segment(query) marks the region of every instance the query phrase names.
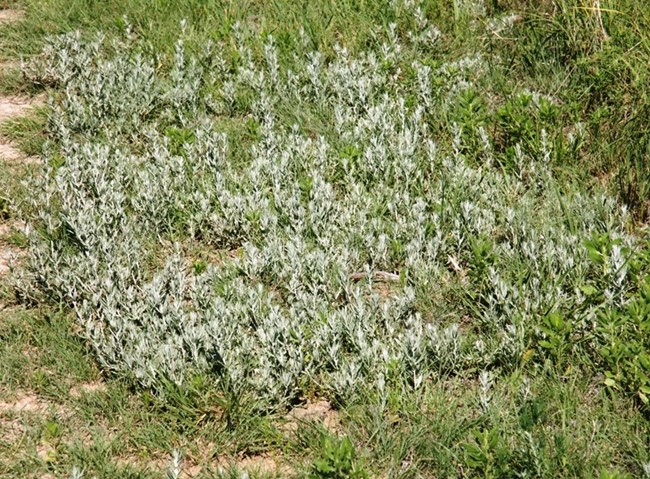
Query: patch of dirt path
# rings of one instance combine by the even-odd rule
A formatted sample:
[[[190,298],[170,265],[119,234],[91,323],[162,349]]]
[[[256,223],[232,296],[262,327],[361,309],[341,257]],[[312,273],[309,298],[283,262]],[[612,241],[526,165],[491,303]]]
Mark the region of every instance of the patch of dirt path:
[[[18,96],[0,96],[0,123],[5,121],[22,117],[27,115],[36,107],[43,105],[45,101],[45,95],[42,94],[34,97]],[[38,158],[27,156],[21,152],[17,147],[7,140],[0,137],[0,159],[9,162],[19,162],[30,164],[38,162]]]
[[[280,462],[277,458],[270,454],[260,454],[262,455],[248,456],[236,462],[237,469],[259,476],[273,476],[288,477],[294,475],[295,471],[287,465]]]
[[[90,382],[74,385],[70,390],[70,396],[77,399],[85,395],[89,395],[106,392],[107,389],[105,384],[99,380],[95,382]]]
[[[19,21],[24,18],[24,11],[16,9],[0,9],[0,25],[2,24],[11,23]]]
[[[21,252],[9,247],[4,246],[0,246],[0,275],[7,274],[11,269],[11,267],[15,262]]]
[[[0,160],[11,162],[15,162],[22,159],[26,156],[9,143],[4,143],[0,142]]]
[[[9,221],[11,222],[0,223],[0,238],[10,235],[14,231],[24,231],[27,226],[25,222],[19,221]]]
[[[35,106],[43,103],[43,97],[38,97],[32,98],[28,97],[6,96],[0,96],[0,122],[25,115]],[[0,140],[0,160],[16,161],[24,158],[26,156],[8,142]],[[0,9],[0,26],[4,24],[20,21],[24,16],[24,11],[16,9]],[[15,63],[3,63],[0,67],[3,70],[14,68]]]
[[[0,96],[0,124],[1,122],[21,117],[29,114],[32,109],[45,103],[45,95],[39,95],[34,97],[14,96]],[[38,163],[38,158],[25,155],[12,143],[0,137],[0,161],[4,161],[14,163],[19,162],[27,164]]]
[[[0,96],[0,122],[23,116],[27,114],[36,106],[43,104],[45,96],[41,95],[36,97]],[[14,261],[24,253],[21,249],[14,248],[2,243],[1,237],[7,233],[2,230],[7,230],[6,223],[0,223],[0,277],[8,274]],[[4,161],[8,163],[15,163],[32,164],[38,162],[38,158],[27,156],[15,147],[12,143],[5,140],[0,137],[0,161]],[[4,11],[6,19],[6,14],[7,10],[0,10],[0,20]]]
[[[29,392],[19,391],[13,394],[14,398],[10,399],[4,396],[6,391],[0,389],[0,433],[5,441],[10,444],[14,444],[24,435],[25,431],[21,417],[22,415],[45,416],[53,412],[59,417],[64,420],[71,417],[72,412],[60,404],[56,404]]]
[[[24,230],[25,224],[22,222],[11,221],[13,222],[0,222],[0,276],[8,273],[12,264],[24,254],[24,251],[6,244],[3,240],[14,231],[19,231]]]
[[[18,96],[0,96],[0,122],[26,115],[33,108],[43,102],[43,97],[41,96],[32,97]]]
[[[4,400],[0,399],[0,414],[10,414],[17,415],[21,413],[29,413],[43,415],[47,413],[51,410],[61,417],[69,417],[71,412],[59,404],[55,404],[32,393],[26,392],[18,392],[14,400]]]
[[[300,424],[310,423],[320,423],[326,430],[335,433],[340,429],[339,418],[337,413],[329,402],[325,400],[319,400],[314,402],[310,401],[303,405],[293,409],[287,414],[285,423],[281,425],[281,429],[290,432],[295,432]]]

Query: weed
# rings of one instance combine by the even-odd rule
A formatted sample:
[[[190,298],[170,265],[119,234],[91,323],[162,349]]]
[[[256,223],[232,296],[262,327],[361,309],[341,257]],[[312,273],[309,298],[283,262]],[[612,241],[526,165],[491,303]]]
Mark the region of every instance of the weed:
[[[366,479],[369,475],[363,468],[358,465],[354,448],[349,438],[345,437],[341,439],[330,436],[323,437],[321,457],[314,460],[309,477],[311,479]]]

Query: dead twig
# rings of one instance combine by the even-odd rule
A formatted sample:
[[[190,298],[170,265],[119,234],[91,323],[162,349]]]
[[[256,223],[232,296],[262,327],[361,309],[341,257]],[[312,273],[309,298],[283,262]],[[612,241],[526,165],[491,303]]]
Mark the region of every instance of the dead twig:
[[[358,281],[362,279],[367,278],[370,274],[373,280],[378,281],[399,281],[401,277],[397,274],[383,271],[377,271],[372,273],[362,272],[357,272],[350,274],[349,278],[354,281]]]

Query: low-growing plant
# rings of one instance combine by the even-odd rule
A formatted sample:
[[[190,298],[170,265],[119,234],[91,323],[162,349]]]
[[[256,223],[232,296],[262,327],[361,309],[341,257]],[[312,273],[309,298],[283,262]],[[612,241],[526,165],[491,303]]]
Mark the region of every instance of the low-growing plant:
[[[626,305],[620,308],[605,310],[599,314],[596,332],[598,339],[599,354],[605,366],[605,384],[611,388],[624,391],[635,395],[646,409],[650,404],[650,284],[645,278]]]
[[[324,435],[322,442],[322,448],[320,452],[320,456],[313,461],[309,475],[309,479],[366,479],[369,477],[367,471],[359,464],[354,447],[348,437],[338,438],[328,435]]]
[[[509,449],[496,429],[485,429],[473,431],[473,439],[464,445],[465,457],[465,464],[472,469],[477,471],[480,476],[489,479],[494,479],[508,476],[510,469],[509,465],[510,459],[510,454]]]
[[[156,69],[159,60],[129,34],[108,44],[102,37],[86,40],[74,33],[52,39],[29,75],[60,88],[61,100],[54,103],[49,125],[57,148],[51,148],[42,182],[34,186],[31,285],[24,283],[23,295],[42,294],[71,306],[102,367],[165,394],[167,381],[181,386],[197,374],[211,374],[230,404],[252,396],[261,410],[282,408],[312,388],[343,403],[357,395],[360,383],[375,384],[381,376],[416,390],[433,378],[468,370],[518,367],[538,326],[543,327],[549,352],[559,358],[566,356],[572,333],[548,314],[583,308],[586,300],[580,289],[599,270],[581,246],[583,237],[606,233],[620,241],[613,253],[636,243],[625,231],[627,213],[603,193],[566,192],[550,166],[554,147],[543,129],[558,121],[555,106],[525,91],[514,96],[520,107],[503,106],[501,127],[511,136],[512,167],[500,170],[491,159],[497,138],[470,117],[486,108],[473,91],[487,76],[486,59],[477,54],[432,67],[420,50],[418,32],[400,33],[396,24],[377,28],[376,42],[356,55],[339,45],[328,59],[296,37],[293,56],[282,56],[272,35],[260,37],[237,24],[233,27],[234,45],[208,45],[189,54],[180,35],[169,70]],[[625,269],[600,276],[600,287],[608,291],[598,306],[621,305],[632,284]],[[424,295],[452,303],[460,287],[463,301],[447,312],[444,323],[422,307]],[[204,264],[184,255],[183,241],[198,241],[225,259]],[[234,145],[219,119],[244,119],[256,132]],[[458,124],[446,123],[455,101],[462,107],[453,114],[481,139],[469,141]],[[401,76],[404,44],[416,54],[408,63],[417,81]],[[403,3],[400,22],[417,13],[417,4]],[[262,57],[253,56],[249,43],[263,41]],[[295,118],[318,119],[315,133]],[[566,318],[573,331],[588,328],[587,318],[574,325]],[[458,324],[469,315],[471,328],[465,332]],[[423,19],[419,29],[434,28]]]
[[[568,319],[563,318],[561,314],[554,312],[548,314],[543,320],[540,329],[546,339],[539,341],[539,345],[547,351],[558,365],[562,365],[571,349],[573,345],[574,338],[572,337],[573,329],[572,322]]]
[[[124,397],[74,399],[74,408],[94,423],[97,411],[109,409],[111,428],[132,429],[92,451],[84,444],[68,446],[72,417],[48,417],[22,445],[56,444],[40,469],[56,473],[76,463],[96,475],[161,475],[111,464],[132,447],[148,457],[189,441],[191,460],[211,463],[203,472],[220,477],[247,477],[246,466],[210,471],[213,460],[275,456],[307,465],[300,477],[394,477],[589,477],[620,470],[639,477],[646,462],[648,379],[647,277],[650,273],[645,234],[634,222],[644,218],[647,184],[646,146],[647,6],[627,0],[611,4],[571,0],[541,2],[462,0],[391,0],[376,2],[234,2],[226,8],[211,0],[147,3],[140,0],[107,3],[99,19],[97,7],[82,1],[40,0],[29,4],[21,26],[3,26],[0,46],[16,45],[29,28],[67,32],[72,22],[85,28],[52,38],[24,74],[35,85],[52,87],[48,115],[3,125],[0,129],[32,154],[44,150],[44,169],[19,189],[13,164],[2,177],[0,208],[8,219],[27,219],[29,236],[4,234],[5,244],[30,248],[28,271],[18,270],[17,299],[53,303],[67,314],[3,327],[3,384],[58,398],[67,396],[70,375],[55,362],[72,344],[43,331],[69,329],[76,350],[87,348],[105,374],[105,384],[133,388],[140,408],[123,412]],[[15,447],[16,464],[0,464],[1,475],[23,477],[32,463]],[[293,427],[303,413],[318,419],[325,408],[322,427]],[[33,347],[58,352],[34,368]],[[23,93],[14,74],[1,88]],[[168,474],[182,474],[177,460]],[[362,462],[351,444],[363,446]]]

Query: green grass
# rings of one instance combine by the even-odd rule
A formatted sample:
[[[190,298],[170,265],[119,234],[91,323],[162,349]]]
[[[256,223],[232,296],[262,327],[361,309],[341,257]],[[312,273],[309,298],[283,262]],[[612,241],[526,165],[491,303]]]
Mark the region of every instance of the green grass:
[[[0,71],[0,94],[5,95],[31,95],[41,90],[35,85],[30,82],[26,81],[20,70],[20,63],[13,64],[8,62]]]
[[[516,42],[496,40],[497,48],[503,48],[510,58],[509,75],[515,75],[534,88],[557,95],[562,103],[562,115],[586,125],[589,136],[586,147],[579,160],[563,166],[584,171],[583,181],[587,183],[591,177],[608,182],[613,192],[634,211],[638,219],[643,222],[649,218],[650,178],[648,144],[649,133],[645,122],[650,104],[650,90],[648,81],[650,57],[650,10],[645,3],[630,1],[615,1],[601,2],[603,27],[607,35],[606,39],[595,14],[585,2],[558,0],[529,13],[515,31]]]
[[[0,283],[0,403],[9,404],[32,396],[40,401],[33,411],[0,410],[0,476],[10,478],[65,477],[75,465],[84,468],[88,478],[161,478],[175,447],[185,455],[187,467],[202,466],[201,477],[222,477],[220,471],[270,457],[281,468],[252,476],[417,478],[422,477],[643,477],[644,465],[650,463],[648,409],[637,396],[644,378],[624,387],[632,371],[644,370],[632,360],[613,360],[598,351],[600,336],[589,337],[591,342],[573,349],[571,327],[549,315],[543,324],[548,337],[545,346],[527,337],[529,348],[520,366],[501,373],[490,389],[482,388],[476,372],[438,377],[417,393],[389,383],[385,398],[369,391],[344,404],[334,404],[337,427],[331,432],[315,421],[287,428],[287,413],[264,415],[254,412],[255,397],[229,401],[204,377],[183,389],[169,386],[163,400],[122,377],[101,372],[65,305],[16,299],[13,288],[7,281]],[[444,34],[439,48],[431,56],[432,65],[486,48],[505,59],[490,71],[480,88],[449,108],[449,118],[430,121],[435,128],[454,120],[462,125],[466,144],[480,144],[480,127],[494,134],[499,161],[496,167],[506,172],[514,170],[514,139],[536,152],[542,128],[557,146],[551,166],[568,192],[587,192],[602,184],[634,212],[637,224],[650,219],[650,145],[647,121],[650,105],[650,7],[635,1],[602,2],[604,27],[611,39],[600,39],[600,26],[579,1],[533,2],[490,2],[491,13],[515,11],[523,18],[506,37],[489,33],[482,39],[471,36],[456,1],[432,0],[425,3],[425,12]],[[313,45],[329,55],[337,41],[358,52],[374,41],[371,25],[392,23],[384,2],[214,1],[97,1],[29,0],[19,4],[28,13],[21,23],[0,27],[0,59],[13,60],[40,52],[45,36],[80,29],[86,34],[101,30],[112,36],[124,31],[124,15],[140,37],[168,63],[178,34],[180,18],[188,20],[191,47],[227,37],[230,28],[237,20],[262,33],[272,33],[288,56],[300,25]],[[30,155],[40,154],[47,135],[47,110],[1,124],[0,133]],[[30,194],[19,175],[36,175],[2,166],[0,170],[0,222],[27,217],[23,199]],[[459,279],[454,297],[432,298],[429,291],[417,300],[431,316],[444,316],[445,309],[464,301],[462,308],[469,315],[485,284],[470,292]],[[257,135],[256,126],[236,116],[219,119],[235,138],[230,146],[244,145]],[[0,94],[33,93],[40,89],[14,70],[0,75]],[[513,94],[525,87],[555,98],[541,112]],[[626,328],[606,337],[629,345],[637,340],[643,349],[645,329]],[[307,131],[320,133],[326,121],[289,109],[285,118],[298,118]],[[571,149],[564,139],[567,126],[583,123],[587,135],[578,149]],[[489,243],[475,245],[472,273],[488,266]],[[166,131],[181,153],[187,132],[171,124]],[[24,238],[14,232],[0,239],[0,247],[25,248]],[[641,304],[642,280],[630,299]],[[634,313],[620,309],[606,314],[632,317]],[[617,387],[603,387],[603,380],[614,377]],[[596,295],[601,295],[597,277],[590,279]],[[638,236],[645,234],[633,224],[627,226]],[[610,324],[603,316],[601,333]],[[337,435],[351,442],[332,440]]]
[[[38,108],[28,116],[11,119],[5,121],[0,124],[0,137],[13,143],[25,154],[31,156],[39,156],[43,151],[43,146],[47,138],[45,134],[45,127],[47,123],[48,112],[45,107]]]
[[[228,35],[229,28],[237,22],[247,25],[260,32],[273,33],[281,44],[295,35],[301,25],[314,46],[329,48],[337,41],[354,48],[360,48],[370,40],[370,32],[373,24],[390,22],[395,20],[386,15],[388,1],[371,1],[311,2],[298,0],[265,2],[258,0],[231,1],[227,0],[192,0],[149,2],[142,0],[105,3],[81,0],[24,1],[24,7],[28,14],[24,22],[6,28],[1,44],[4,57],[17,58],[25,54],[39,53],[45,35],[63,33],[79,28],[87,32],[100,30],[109,33],[116,33],[123,30],[125,17],[138,34],[144,37],[158,49],[169,52],[176,40],[181,19],[185,19],[190,27],[190,37],[200,42],[208,38],[218,40]],[[445,1],[437,0],[428,3],[427,12],[442,25],[451,25],[452,13]]]

